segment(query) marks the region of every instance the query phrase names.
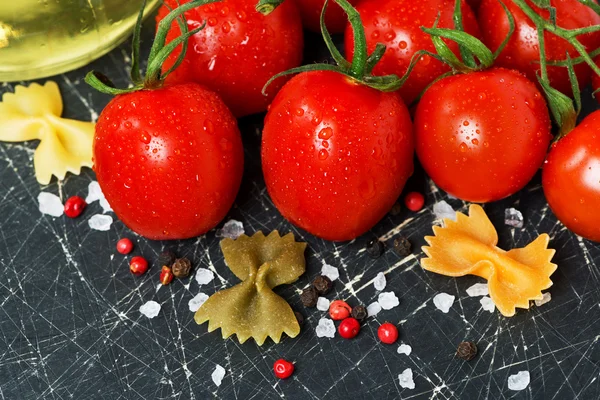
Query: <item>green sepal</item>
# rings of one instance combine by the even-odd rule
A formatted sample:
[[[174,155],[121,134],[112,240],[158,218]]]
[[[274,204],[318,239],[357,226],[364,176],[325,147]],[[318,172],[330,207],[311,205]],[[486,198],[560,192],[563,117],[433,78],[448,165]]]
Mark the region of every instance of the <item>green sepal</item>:
[[[264,15],[267,15],[274,11],[284,0],[260,0],[257,4],[255,8],[258,12]]]

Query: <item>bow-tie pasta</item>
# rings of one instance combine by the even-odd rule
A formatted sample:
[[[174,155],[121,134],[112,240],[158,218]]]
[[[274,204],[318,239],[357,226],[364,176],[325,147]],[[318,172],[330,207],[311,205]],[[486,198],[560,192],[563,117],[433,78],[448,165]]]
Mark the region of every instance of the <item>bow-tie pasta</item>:
[[[492,300],[503,315],[509,317],[514,315],[516,307],[528,309],[530,300],[542,300],[542,290],[549,288],[553,284],[549,278],[558,266],[550,262],[556,250],[547,248],[550,237],[546,234],[540,235],[537,239],[524,248],[511,250],[507,252],[497,247],[498,238],[496,230],[482,208],[477,205],[470,205],[469,216],[457,212],[457,221],[444,219],[444,227],[433,226],[434,236],[424,237],[429,245],[422,248],[428,258],[422,259],[421,264],[424,269],[447,276],[456,277],[470,274],[482,277],[488,280],[489,293]]]
[[[82,167],[92,167],[92,144],[94,132],[94,123],[61,118],[63,104],[57,84],[49,80],[42,86],[33,82],[29,87],[17,86],[14,93],[8,93],[4,94],[0,103],[0,141],[13,142],[19,142],[33,140],[41,140],[34,154],[34,165],[36,177],[39,183],[44,185],[49,183],[53,174],[61,181],[68,172],[79,174]]]
[[[199,324],[209,321],[208,332],[221,328],[223,339],[236,334],[241,344],[253,337],[257,344],[262,345],[267,337],[271,337],[275,343],[279,343],[281,336],[284,332],[292,338],[299,334],[300,328],[295,315],[289,304],[281,297],[272,291],[274,287],[295,282],[305,271],[305,260],[304,253],[307,243],[297,243],[292,233],[281,237],[276,230],[266,237],[261,231],[250,237],[243,235],[236,240],[228,239],[221,240],[221,246],[227,266],[242,282],[233,287],[217,292],[208,299],[195,314],[195,321]]]

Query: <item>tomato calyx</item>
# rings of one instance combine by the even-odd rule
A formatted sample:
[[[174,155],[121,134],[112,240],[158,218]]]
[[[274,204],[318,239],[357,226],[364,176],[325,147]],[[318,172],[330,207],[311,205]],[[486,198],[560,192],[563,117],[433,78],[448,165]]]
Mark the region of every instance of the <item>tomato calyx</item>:
[[[258,12],[264,15],[268,15],[275,10],[278,6],[282,4],[284,0],[260,0],[255,7]]]
[[[288,70],[273,76],[265,85],[262,91],[265,96],[269,85],[279,78],[288,75],[313,71],[333,71],[345,75],[356,82],[384,92],[392,92],[398,90],[408,78],[423,53],[415,54],[404,76],[400,78],[396,75],[376,76],[371,74],[372,70],[382,58],[386,50],[386,46],[379,42],[372,53],[368,54],[365,30],[359,12],[346,0],[334,0],[346,13],[353,30],[354,42],[354,55],[351,62],[347,61],[336,47],[325,24],[325,14],[330,0],[326,0],[323,7],[320,18],[320,25],[323,38],[332,57],[335,61],[336,65],[324,63],[311,64]],[[261,0],[257,6],[266,9],[276,4],[280,4],[283,0]]]
[[[532,1],[539,7],[549,11],[550,15],[548,21],[541,16],[523,0],[512,0],[531,20],[536,25],[539,44],[540,62],[540,73],[538,80],[544,91],[554,120],[559,127],[559,132],[554,141],[559,140],[571,131],[576,126],[577,118],[581,110],[581,95],[578,81],[573,66],[585,62],[596,74],[600,75],[600,68],[593,62],[593,57],[600,53],[600,48],[588,53],[583,44],[578,40],[576,36],[600,31],[600,25],[593,25],[588,27],[575,29],[566,29],[556,25],[556,9],[550,5],[550,0],[538,0]],[[579,57],[572,59],[567,51],[566,60],[551,62],[547,61],[544,35],[545,30],[561,38],[573,46],[579,52]],[[567,67],[574,99],[562,93],[551,86],[548,76],[547,69],[548,65]],[[593,9],[596,13],[600,14],[600,6],[591,0],[578,0],[583,4]]]
[[[132,88],[118,89],[107,76],[97,71],[90,71],[85,78],[86,83],[102,93],[113,95],[129,93],[145,89],[155,89],[161,87],[166,77],[178,67],[183,61],[187,51],[188,39],[205,27],[206,21],[199,27],[190,31],[183,16],[185,12],[197,7],[216,2],[221,0],[193,0],[174,9],[159,23],[154,41],[149,54],[145,77],[140,73],[140,43],[141,29],[147,0],[144,0],[137,19],[133,34],[132,45],[132,65],[130,77],[133,83]],[[181,52],[174,65],[163,73],[163,64],[171,53],[180,45],[182,46]],[[166,45],[166,38],[172,23],[176,20],[183,34]]]
[[[509,30],[506,37],[494,54],[483,42],[477,38],[464,31],[462,20],[462,15],[461,0],[456,0],[453,17],[454,25],[453,29],[437,27],[440,16],[439,14],[432,28],[424,27],[420,27],[423,31],[431,36],[437,54],[424,51],[421,52],[437,59],[449,65],[454,70],[444,76],[455,73],[467,73],[487,69],[493,66],[496,59],[508,43],[515,30],[515,23],[514,18],[504,3],[500,0],[499,1],[504,10],[509,22]],[[457,43],[460,51],[460,58],[456,56],[443,39],[447,39]]]

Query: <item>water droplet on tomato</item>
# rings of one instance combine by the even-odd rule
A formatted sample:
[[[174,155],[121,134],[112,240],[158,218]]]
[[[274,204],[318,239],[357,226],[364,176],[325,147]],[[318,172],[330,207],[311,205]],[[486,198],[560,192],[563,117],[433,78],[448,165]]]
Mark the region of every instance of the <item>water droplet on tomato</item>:
[[[207,22],[209,26],[216,26],[217,22],[218,22],[216,18],[212,17],[210,17]]]
[[[479,140],[474,138],[474,140],[473,138],[471,142],[473,145],[477,145],[479,144]]]
[[[214,124],[209,120],[205,120],[203,127],[204,127],[204,131],[209,134],[213,134],[214,130]]]
[[[223,151],[231,151],[233,146],[231,142],[227,139],[226,138],[222,138],[220,142],[220,146]]]
[[[326,140],[330,139],[332,137],[333,133],[333,132],[332,128],[328,127],[326,127],[321,130],[318,135],[319,139]]]
[[[360,196],[365,199],[369,199],[375,196],[375,186],[373,178],[369,178],[368,180],[360,184],[359,189]]]
[[[229,33],[231,29],[231,27],[228,22],[225,22],[222,26],[222,31],[225,33]]]
[[[329,152],[325,149],[321,149],[319,152],[319,159],[322,160],[326,160],[328,158],[329,154]]]
[[[297,110],[296,108],[295,114],[299,117],[303,116],[304,114],[304,109],[300,108],[298,108]]]
[[[149,144],[151,140],[151,136],[146,132],[142,132],[140,138],[141,141],[146,144]]]
[[[487,96],[486,95],[484,92],[480,92],[482,93],[479,93],[478,98],[481,100],[485,100]]]
[[[372,36],[373,39],[378,39],[380,36],[380,32],[378,30],[374,30],[376,31],[373,31],[371,36]]]
[[[466,152],[468,150],[468,146],[463,142],[462,142],[459,147],[461,152]]]
[[[399,44],[399,48],[403,50],[407,48],[408,45],[406,41],[400,41]]]
[[[391,41],[396,38],[396,33],[393,31],[388,31],[384,36],[385,40],[390,41]]]
[[[247,17],[247,15],[245,11],[240,11],[237,13],[237,17],[240,21],[244,21]]]
[[[465,121],[467,120],[463,121],[463,125],[465,126],[469,126],[470,125],[469,121]]]

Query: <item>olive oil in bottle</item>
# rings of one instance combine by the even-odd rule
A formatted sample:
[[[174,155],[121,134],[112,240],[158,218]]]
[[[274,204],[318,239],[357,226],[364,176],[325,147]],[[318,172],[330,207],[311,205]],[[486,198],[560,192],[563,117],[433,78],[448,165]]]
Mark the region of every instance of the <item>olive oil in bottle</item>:
[[[80,67],[105,54],[130,35],[135,24],[143,0],[0,0],[0,82],[34,79],[62,73]],[[153,10],[160,0],[147,0],[146,14]]]

